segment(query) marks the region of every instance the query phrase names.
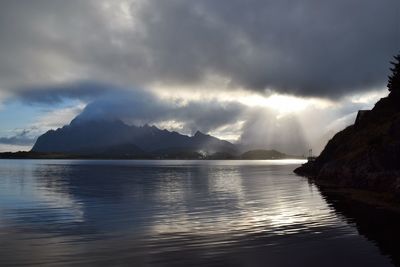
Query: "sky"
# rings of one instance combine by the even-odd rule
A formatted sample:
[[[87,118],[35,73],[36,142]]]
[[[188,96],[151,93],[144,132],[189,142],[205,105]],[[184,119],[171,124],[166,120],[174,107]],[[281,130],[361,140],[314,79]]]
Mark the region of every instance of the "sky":
[[[13,1],[0,1],[0,151],[29,150],[39,135],[67,124],[77,115],[90,119],[120,119],[129,124],[140,125],[148,124],[190,135],[198,130],[249,147],[277,149],[287,153],[304,154],[311,148],[318,153],[334,133],[352,123],[358,109],[371,109],[377,100],[387,95],[386,82],[392,56],[400,52],[400,0],[281,0],[219,0],[57,0]]]

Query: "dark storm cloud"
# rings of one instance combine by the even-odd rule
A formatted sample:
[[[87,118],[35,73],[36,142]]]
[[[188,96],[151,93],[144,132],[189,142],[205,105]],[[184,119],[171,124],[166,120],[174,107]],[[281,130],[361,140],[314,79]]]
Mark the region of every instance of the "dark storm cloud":
[[[32,87],[18,88],[15,94],[18,98],[24,102],[31,104],[56,104],[61,102],[66,99],[77,99],[86,100],[90,101],[99,96],[112,92],[116,93],[123,92],[123,89],[113,86],[113,85],[95,82],[83,81],[84,82],[66,83],[43,86]]]
[[[197,81],[206,71],[231,78],[232,82],[250,89],[261,90],[272,88],[278,91],[300,95],[310,95],[335,97],[356,90],[365,90],[384,85],[388,68],[388,62],[391,57],[400,47],[400,2],[396,0],[352,0],[326,1],[314,0],[292,1],[244,1],[240,0],[224,1],[202,0],[198,1],[148,1],[148,7],[141,17],[147,36],[145,42],[155,53],[155,61],[161,73],[166,69],[166,75]]]
[[[0,90],[11,91],[29,99],[34,95],[26,92],[18,93],[18,88],[26,88],[32,85],[35,91],[40,84],[81,80],[90,80],[145,88],[153,83],[183,85],[200,85],[210,74],[230,81],[232,87],[244,87],[249,90],[264,91],[266,87],[280,92],[305,96],[321,96],[333,98],[352,92],[385,85],[390,57],[400,49],[400,0],[339,0],[335,1],[321,0],[276,1],[236,0],[223,1],[205,0],[176,0],[116,1],[39,0],[35,1],[2,1],[0,12]],[[39,94],[48,92],[38,90],[34,99],[40,99]],[[81,97],[78,93],[72,93],[74,97]]]

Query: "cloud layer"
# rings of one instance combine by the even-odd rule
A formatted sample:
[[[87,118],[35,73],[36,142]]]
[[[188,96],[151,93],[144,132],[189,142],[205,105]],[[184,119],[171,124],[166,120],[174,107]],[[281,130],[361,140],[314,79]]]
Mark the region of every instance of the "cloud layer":
[[[400,27],[398,21],[400,6],[399,0],[346,0],[330,1],[326,0],[274,1],[239,0],[219,1],[207,0],[135,1],[79,0],[61,1],[38,0],[34,1],[8,1],[1,4],[0,13],[0,90],[31,97],[49,93],[40,90],[40,85],[88,80],[144,88],[157,84],[184,85],[189,91],[192,85],[199,85],[211,77],[225,81],[223,91],[238,88],[262,92],[267,89],[302,96],[318,96],[334,98],[350,93],[384,86],[391,56],[397,52],[400,46]],[[49,101],[55,100],[50,96]]]

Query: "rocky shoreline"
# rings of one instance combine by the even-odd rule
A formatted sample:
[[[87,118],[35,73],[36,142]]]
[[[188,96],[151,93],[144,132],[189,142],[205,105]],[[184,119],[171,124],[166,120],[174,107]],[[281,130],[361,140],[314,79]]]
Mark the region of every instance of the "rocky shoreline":
[[[307,162],[300,167],[293,171],[297,174],[309,177],[317,183],[327,183],[339,188],[348,188],[392,195],[395,199],[400,200],[400,92],[392,91],[389,96],[381,99],[371,111],[365,112],[357,118],[355,124],[350,126],[338,133],[330,140],[321,154],[315,160]]]

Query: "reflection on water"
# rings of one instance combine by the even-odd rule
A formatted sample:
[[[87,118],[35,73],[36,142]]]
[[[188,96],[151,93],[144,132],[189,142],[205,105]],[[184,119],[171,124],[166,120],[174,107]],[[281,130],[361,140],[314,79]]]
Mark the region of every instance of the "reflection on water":
[[[161,265],[182,266],[195,265],[272,266],[391,266],[390,259],[382,254],[373,242],[358,234],[355,224],[336,212],[331,203],[327,202],[316,187],[305,180],[291,173],[300,161],[80,161],[58,160],[1,160],[0,168],[0,265],[23,264],[52,265],[56,264],[69,265]]]
[[[359,233],[378,245],[383,254],[390,256],[396,266],[400,266],[400,248],[399,244],[400,236],[400,214],[396,212],[391,212],[377,207],[373,207],[360,202],[356,202],[340,194],[333,192],[326,188],[320,187],[321,194],[332,207],[334,207],[336,212],[344,216],[348,222],[356,225]]]

